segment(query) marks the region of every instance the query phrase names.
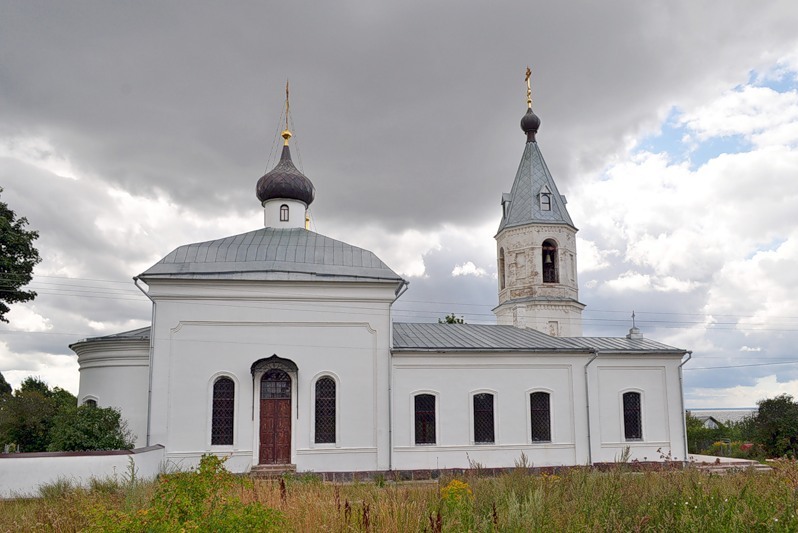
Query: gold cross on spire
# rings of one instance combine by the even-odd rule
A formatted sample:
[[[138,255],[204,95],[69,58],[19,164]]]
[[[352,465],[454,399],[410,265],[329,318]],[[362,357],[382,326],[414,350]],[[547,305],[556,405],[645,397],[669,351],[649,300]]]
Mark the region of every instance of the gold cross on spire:
[[[529,66],[527,66],[525,79],[527,86],[527,100],[528,108],[532,108],[531,85],[530,79],[531,75],[531,70]]]
[[[290,109],[289,100],[289,82],[287,79],[286,84],[286,89],[285,112],[285,129],[281,135],[284,139],[284,145],[287,146],[292,135],[291,131],[289,129],[289,113]]]

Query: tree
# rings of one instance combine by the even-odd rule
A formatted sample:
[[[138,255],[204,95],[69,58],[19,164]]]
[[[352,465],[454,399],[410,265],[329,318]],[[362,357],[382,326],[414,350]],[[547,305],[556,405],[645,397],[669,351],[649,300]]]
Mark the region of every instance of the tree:
[[[37,231],[27,230],[28,220],[24,217],[18,218],[5,202],[0,201],[0,321],[9,322],[5,316],[10,309],[8,304],[30,301],[36,297],[36,292],[28,290],[20,290],[32,280],[32,273],[34,266],[42,260],[33,245],[33,241],[37,239],[39,235]],[[4,189],[0,188],[0,194]]]
[[[763,445],[769,457],[778,457],[787,456],[793,458],[798,457],[798,405],[791,395],[783,394],[773,398],[758,401],[758,412],[753,421],[756,431],[757,440]]]
[[[113,408],[102,408],[86,405],[69,407],[60,411],[53,418],[53,422],[50,432],[50,442],[48,446],[48,451],[71,451],[132,449],[134,443],[134,439],[119,411]]]
[[[0,397],[6,396],[11,394],[12,388],[5,379],[1,372],[0,375]]]
[[[455,324],[465,324],[464,317],[458,317],[453,313],[451,313],[443,319],[438,318],[438,323]]]
[[[12,396],[6,397],[0,412],[0,445],[7,444],[16,444],[19,449],[26,452],[46,451],[50,442],[50,431],[54,417],[59,411],[77,405],[77,398],[66,390],[56,387],[52,390],[41,378],[28,376]]]
[[[0,447],[6,444],[14,444],[23,452],[100,450],[133,448],[135,438],[128,429],[118,410],[111,408],[99,408],[91,406],[77,406],[77,398],[68,391],[58,387],[51,388],[39,377],[27,377],[12,395],[0,396]]]

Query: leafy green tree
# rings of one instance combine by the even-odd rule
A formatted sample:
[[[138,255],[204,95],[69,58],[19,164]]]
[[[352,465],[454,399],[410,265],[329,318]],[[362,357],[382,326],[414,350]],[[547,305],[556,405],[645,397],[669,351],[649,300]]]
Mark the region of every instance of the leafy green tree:
[[[438,323],[455,324],[465,324],[464,317],[457,317],[454,313],[450,313],[443,319],[438,318]]]
[[[46,451],[50,441],[50,429],[53,422],[53,418],[60,410],[76,406],[77,398],[66,390],[56,387],[52,389],[40,378],[28,376],[20,385],[13,395],[5,397],[0,410],[0,445],[9,444],[16,444],[21,451],[29,452]]]
[[[12,388],[10,384],[5,380],[4,376],[0,372],[0,397],[12,394]]]
[[[764,446],[766,452],[769,457],[781,457],[785,456],[793,458],[798,457],[798,405],[790,394],[782,394],[774,398],[758,401],[758,412],[753,421],[758,442]]]
[[[101,408],[88,405],[74,406],[56,412],[52,422],[48,451],[72,451],[132,449],[134,443],[134,439],[119,411],[113,408]]]
[[[27,230],[28,220],[24,217],[17,218],[15,213],[4,202],[0,201],[0,321],[9,322],[5,316],[10,309],[9,304],[29,301],[36,297],[36,292],[20,289],[32,281],[33,267],[42,260],[32,242],[39,236],[37,231]],[[0,188],[0,194],[4,189]]]

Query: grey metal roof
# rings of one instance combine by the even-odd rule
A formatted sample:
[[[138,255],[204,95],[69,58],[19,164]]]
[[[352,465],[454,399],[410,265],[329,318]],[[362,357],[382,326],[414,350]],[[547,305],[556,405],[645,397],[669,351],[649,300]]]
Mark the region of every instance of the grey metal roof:
[[[576,346],[588,347],[596,349],[601,352],[616,353],[657,352],[686,353],[686,350],[667,345],[656,341],[644,338],[634,339],[630,339],[626,337],[567,337],[568,341],[572,343]]]
[[[494,325],[423,323],[393,323],[393,351],[515,351],[560,350],[589,352],[589,349],[577,349],[564,338],[552,337],[532,329],[523,329],[512,326]]]
[[[565,224],[574,226],[565,206],[564,198],[560,194],[542,155],[537,142],[527,142],[520,163],[509,197],[510,201],[506,203],[505,214],[501,221],[498,231],[508,228],[533,223]],[[539,194],[545,185],[551,193],[551,208],[548,212],[540,209]]]
[[[106,335],[104,336],[90,337],[77,341],[69,346],[71,349],[74,345],[90,342],[101,342],[121,340],[134,340],[149,341],[151,328],[149,326],[124,332]]]
[[[289,280],[316,279],[320,278],[350,281],[402,281],[401,277],[393,271],[371,252],[301,228],[280,229],[276,228],[263,228],[251,232],[215,240],[180,246],[139,276],[144,280],[155,278],[209,279]]]
[[[648,352],[680,354],[686,351],[647,339],[629,339],[625,337],[553,337],[532,329],[525,329],[501,325],[414,323],[393,322],[393,351],[398,352],[433,351],[438,352],[461,352],[468,351],[491,352],[525,352],[544,351],[589,353],[595,350],[605,353],[643,353]],[[151,327],[145,327],[134,330],[104,336],[87,338],[73,344],[119,340],[138,340],[149,341]]]
[[[491,352],[526,351],[551,351],[589,353],[595,350],[606,353],[661,353],[682,354],[686,351],[651,340],[605,337],[553,337],[532,329],[525,329],[500,325],[418,323],[393,323],[393,351],[398,352],[431,351],[440,352],[484,351]]]

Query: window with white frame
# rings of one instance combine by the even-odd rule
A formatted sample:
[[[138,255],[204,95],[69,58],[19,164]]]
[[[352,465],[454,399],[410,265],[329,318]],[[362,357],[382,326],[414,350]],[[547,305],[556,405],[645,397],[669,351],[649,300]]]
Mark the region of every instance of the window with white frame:
[[[432,445],[436,444],[436,397],[432,394],[419,394],[414,397],[415,445]]]
[[[235,383],[230,377],[220,377],[214,382],[213,389],[212,407],[211,440],[211,445],[233,445],[234,425]]]
[[[624,429],[624,438],[628,441],[642,440],[642,409],[641,394],[638,392],[627,392],[622,395],[623,407]]]
[[[489,393],[480,393],[473,396],[473,426],[474,442],[477,444],[495,444],[494,410],[494,395]]]
[[[531,441],[536,442],[551,442],[551,413],[550,394],[546,392],[534,392],[530,394]]]
[[[332,377],[324,376],[317,380],[315,386],[315,443],[336,443],[336,382]]]

